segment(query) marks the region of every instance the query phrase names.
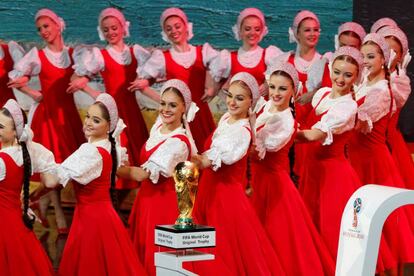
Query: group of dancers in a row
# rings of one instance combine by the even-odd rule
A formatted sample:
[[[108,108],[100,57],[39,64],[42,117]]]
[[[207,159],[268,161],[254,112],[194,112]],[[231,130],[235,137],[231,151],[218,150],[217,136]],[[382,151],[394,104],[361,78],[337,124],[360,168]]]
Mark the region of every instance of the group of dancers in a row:
[[[158,224],[172,224],[179,214],[172,175],[175,165],[182,161],[191,160],[202,170],[194,213],[196,223],[216,227],[215,260],[189,264],[190,269],[201,275],[334,275],[342,211],[352,193],[365,183],[405,188],[414,188],[414,165],[397,125],[398,115],[411,90],[406,68],[410,60],[406,35],[393,20],[387,18],[376,21],[368,35],[358,23],[348,21],[338,28],[335,52],[321,55],[316,51],[321,25],[315,14],[305,10],[297,14],[289,31],[290,39],[297,44],[296,51],[285,53],[273,46],[263,49],[258,45],[268,31],[263,13],[254,7],[241,11],[233,28],[235,37],[243,43],[237,51],[216,51],[207,43],[202,46],[191,46],[192,26],[182,9],[168,8],[161,15],[162,38],[172,44],[169,49],[150,52],[138,45],[128,47],[123,40],[129,35],[129,23],[118,9],[108,8],[99,13],[99,37],[107,42],[106,48],[86,47],[75,49],[65,46],[62,38],[65,22],[49,9],[38,10],[34,22],[46,46],[42,49],[34,48],[24,55],[16,42],[0,46],[1,99],[0,124],[0,215],[3,225],[0,229],[0,275],[55,275],[51,263],[32,230],[34,217],[29,208],[29,179],[37,179],[57,194],[60,188],[72,183],[76,196],[76,208],[58,271],[58,275],[155,275],[154,254],[158,249],[154,246],[154,227]],[[397,210],[387,219],[382,235],[377,264],[377,273],[401,274],[403,264],[414,262],[414,212],[409,208]],[[125,228],[113,206],[117,189],[130,189],[140,186],[129,219],[129,229]],[[136,89],[159,102],[159,117],[148,133],[134,93]],[[83,126],[74,102],[73,93],[80,89],[96,99],[88,109]],[[227,110],[216,126],[207,103],[220,90],[224,94]],[[36,102],[27,117],[15,100],[11,88],[16,88],[32,97]],[[98,74],[102,76],[106,93],[95,90],[87,83]],[[39,76],[41,92],[28,85],[29,78]],[[151,84],[161,79],[166,80],[159,93],[151,89]],[[289,151],[294,145],[294,167],[289,163]],[[298,177],[298,189],[290,178],[291,169]],[[245,194],[249,185],[251,194]]]

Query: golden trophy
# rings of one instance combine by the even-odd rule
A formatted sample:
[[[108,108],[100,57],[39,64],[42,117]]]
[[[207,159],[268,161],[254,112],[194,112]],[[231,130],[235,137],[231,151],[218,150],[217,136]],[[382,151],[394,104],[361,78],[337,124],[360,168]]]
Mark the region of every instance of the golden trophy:
[[[195,201],[198,185],[199,172],[198,168],[194,163],[189,161],[188,161],[178,163],[175,169],[173,177],[175,182],[175,188],[177,196],[178,204],[179,216],[176,221],[174,227],[176,229],[193,229],[195,225],[192,218],[192,213]]]

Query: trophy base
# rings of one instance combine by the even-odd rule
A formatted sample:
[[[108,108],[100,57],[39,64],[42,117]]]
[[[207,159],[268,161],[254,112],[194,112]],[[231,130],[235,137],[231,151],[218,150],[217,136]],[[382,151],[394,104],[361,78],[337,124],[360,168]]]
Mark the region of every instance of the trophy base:
[[[155,228],[155,244],[161,246],[174,249],[184,249],[201,248],[216,247],[216,235],[215,228],[208,226],[194,225],[190,228],[177,229],[175,225],[157,225]]]
[[[185,230],[194,229],[196,225],[194,224],[192,219],[190,218],[178,218],[175,223],[174,228],[178,230]]]

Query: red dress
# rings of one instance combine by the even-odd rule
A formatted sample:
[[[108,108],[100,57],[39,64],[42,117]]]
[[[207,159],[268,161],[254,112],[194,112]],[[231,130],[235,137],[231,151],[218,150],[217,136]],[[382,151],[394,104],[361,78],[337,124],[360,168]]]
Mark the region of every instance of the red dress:
[[[130,276],[141,275],[146,275],[145,271],[138,258],[125,228],[118,215],[113,208],[109,193],[110,179],[112,164],[111,156],[105,148],[97,147],[103,161],[102,175],[85,185],[74,182],[74,186],[77,202],[69,235],[63,253],[59,269],[59,276],[74,275],[80,276],[83,275],[126,275]]]
[[[235,51],[231,52],[231,67],[230,76],[234,76],[236,74],[240,72],[245,72],[249,73],[253,76],[254,76],[259,86],[263,84],[265,80],[265,72],[267,67],[265,61],[265,57],[266,51],[264,48],[262,55],[262,56],[259,62],[256,66],[252,68],[244,67],[238,60],[238,51]]]
[[[33,116],[31,127],[34,133],[34,137],[33,141],[38,142],[54,153],[55,158],[57,163],[60,163],[75,151],[85,140],[84,134],[82,128],[82,123],[75,104],[73,94],[65,93],[73,73],[71,65],[64,69],[56,67],[48,60],[43,50],[38,51],[41,64],[41,70],[39,77],[43,99],[39,103]],[[69,48],[69,55],[72,55],[73,49]]]
[[[388,126],[387,131],[387,144],[391,152],[394,161],[404,182],[404,186],[410,189],[414,189],[414,163],[410,152],[400,131],[398,127],[398,120],[400,112],[399,109],[396,113],[391,116]]]
[[[175,190],[175,184],[172,177],[167,178],[160,176],[158,183],[154,184],[148,179],[143,181],[133,205],[129,219],[129,233],[139,257],[149,275],[155,275],[154,253],[158,251],[158,246],[154,245],[155,238],[154,233],[156,225],[170,224],[174,224],[178,216],[178,211],[177,198]],[[147,151],[144,144],[141,150],[140,164],[145,163],[150,157],[167,139],[166,139]],[[190,142],[186,136],[182,134],[178,134],[170,137],[177,138],[185,143],[190,151],[191,149]]]
[[[300,192],[315,224],[324,241],[328,248],[333,259],[336,260],[341,220],[344,207],[351,196],[361,185],[358,176],[345,156],[345,145],[348,141],[351,133],[352,132],[348,131],[341,134],[334,134],[334,136],[332,144],[323,146],[321,142],[316,142],[308,143],[307,148],[306,162],[303,167],[303,173],[301,179]],[[316,114],[316,109],[323,99],[329,95],[330,90],[322,96],[320,101],[313,109],[309,116],[307,125],[311,126],[320,121],[327,111],[320,114]]]
[[[202,46],[196,46],[196,59],[193,65],[188,68],[186,68],[175,62],[169,50],[163,52],[165,60],[166,72],[166,79],[179,79],[183,81],[188,85],[192,95],[192,101],[196,103],[199,109],[195,118],[190,124],[191,131],[197,147],[198,149],[202,149],[207,138],[215,128],[213,117],[209,108],[208,103],[201,101],[201,97],[203,96],[205,88],[206,69],[203,63]]]
[[[365,135],[360,132],[355,131],[349,145],[349,155],[351,163],[363,184],[376,184],[400,188],[404,188],[404,184],[391,155],[386,145],[386,132],[391,112],[391,105],[388,114],[384,116],[373,124],[373,129],[369,134]],[[400,263],[409,263],[414,262],[414,234],[410,226],[413,222],[414,218],[407,215],[407,208],[395,210],[387,219],[383,228],[383,233],[386,241],[395,259]],[[364,104],[365,96],[358,100],[358,105]]]
[[[266,231],[274,249],[278,255],[281,263],[287,275],[334,275],[335,264],[320,236],[315,227],[302,199],[292,181],[289,174],[290,169],[289,164],[288,153],[294,139],[295,135],[292,135],[291,139],[283,148],[276,152],[266,152],[265,159],[252,158],[251,166],[252,174],[252,184],[253,190],[252,203]],[[257,128],[257,133],[261,130]]]
[[[12,89],[7,87],[7,83],[9,82],[8,72],[12,70],[13,68],[13,61],[9,52],[9,48],[8,45],[4,44],[0,44],[0,46],[2,49],[4,53],[4,55],[3,59],[0,59],[0,106],[2,107],[6,103],[8,99],[15,99],[15,97]]]
[[[299,125],[299,129],[307,129],[307,117],[312,110],[312,106],[311,102],[303,105],[299,104],[294,104],[295,112],[295,118]],[[294,165],[293,170],[296,175],[301,176],[303,163],[305,162],[306,148],[307,144],[294,144]],[[298,71],[299,80],[303,86],[302,94],[307,94],[306,83],[308,76],[307,74]],[[288,61],[291,64],[296,68],[294,60],[295,55],[294,53],[289,56]]]
[[[129,163],[131,165],[135,165],[139,164],[140,149],[147,139],[148,137],[148,133],[145,122],[142,115],[134,93],[127,90],[127,88],[131,82],[135,80],[136,76],[137,61],[133,52],[133,47],[130,48],[131,58],[131,63],[128,65],[122,65],[118,63],[111,57],[106,49],[101,50],[105,65],[105,69],[101,73],[104,81],[106,92],[110,94],[115,100],[117,105],[120,118],[124,121],[127,126],[121,136],[121,145],[127,148]],[[116,188],[130,189],[138,187],[138,183],[133,181],[119,180],[116,183]]]
[[[0,181],[0,215],[2,223],[2,227],[0,227],[0,275],[30,276],[45,275],[55,275],[50,261],[33,231],[29,230],[24,224],[22,218],[22,211],[20,198],[23,180],[23,166],[19,167],[7,153],[0,152],[0,157],[3,161],[8,175],[12,176]]]
[[[247,153],[242,159],[230,165],[223,164],[216,172],[210,168],[204,169],[201,176],[194,213],[197,224],[213,226],[216,230],[216,237],[215,260],[201,264],[195,264],[196,271],[200,270],[201,275],[285,275],[278,257],[274,251],[263,227],[245,193],[244,188],[246,182],[247,158]],[[210,148],[212,141],[213,133],[206,142],[206,149]]]

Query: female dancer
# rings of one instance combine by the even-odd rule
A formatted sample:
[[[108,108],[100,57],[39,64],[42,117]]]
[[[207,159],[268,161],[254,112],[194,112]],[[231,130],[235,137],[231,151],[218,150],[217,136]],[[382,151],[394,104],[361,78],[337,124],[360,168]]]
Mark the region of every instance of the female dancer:
[[[354,84],[361,74],[363,61],[361,53],[357,49],[346,46],[338,49],[333,56],[332,75],[332,88],[326,87],[318,90],[312,101],[313,110],[306,125],[310,127],[299,131],[297,137],[298,142],[308,142],[307,155],[300,186],[302,195],[314,222],[329,250],[332,257],[336,260],[337,248],[342,211],[351,195],[360,185],[358,177],[345,156],[345,145],[349,139],[350,131],[354,128],[357,105],[352,96]]]
[[[220,53],[220,58],[215,60],[212,65],[212,75],[216,78],[224,78],[230,80],[232,76],[239,72],[247,72],[254,76],[259,85],[261,95],[267,94],[268,90],[265,81],[265,74],[266,69],[274,60],[278,56],[283,52],[275,46],[270,46],[265,49],[259,46],[259,43],[268,32],[263,13],[259,9],[253,8],[247,8],[240,12],[236,23],[233,27],[234,36],[237,41],[242,41],[242,46],[236,51],[231,52],[224,50]]]
[[[146,79],[179,79],[183,81],[188,85],[192,95],[192,99],[200,109],[197,116],[190,126],[193,130],[194,139],[198,148],[202,148],[205,140],[214,129],[215,125],[213,118],[206,100],[214,95],[214,84],[211,76],[208,71],[211,61],[217,56],[217,52],[207,43],[202,46],[193,46],[188,42],[193,36],[192,27],[192,23],[188,22],[186,14],[180,8],[167,8],[162,14],[160,20],[163,39],[171,44],[171,48],[165,51],[157,50],[153,52],[151,57],[144,66],[138,69],[138,76],[145,79],[137,79],[129,89],[145,89],[148,85],[149,81]]]
[[[68,88],[68,92],[74,92],[77,90],[86,88],[86,91],[91,91],[91,96],[95,98],[100,94],[86,86],[90,78],[99,73],[102,75],[106,90],[106,92],[113,96],[118,106],[120,117],[125,123],[128,126],[121,137],[121,145],[127,148],[129,162],[131,165],[139,163],[140,149],[148,137],[146,126],[134,93],[127,90],[131,82],[135,80],[137,67],[143,66],[146,61],[150,56],[149,52],[141,46],[136,44],[132,47],[128,47],[124,42],[124,38],[129,36],[129,23],[121,12],[114,8],[107,8],[100,12],[97,27],[100,39],[106,41],[108,45],[103,49],[93,48],[89,51],[83,51],[82,56],[75,65],[75,78],[70,84]],[[116,187],[119,189],[131,189],[137,187],[137,183],[130,181],[117,181]]]
[[[380,34],[372,33],[365,37],[361,51],[364,57],[364,65],[368,72],[368,74],[361,86],[357,90],[355,95],[358,105],[358,118],[355,132],[349,144],[349,155],[351,163],[363,184],[372,183],[388,186],[404,188],[403,182],[385,142],[386,140],[386,131],[390,116],[394,105],[387,78],[388,71],[387,66],[390,56],[390,51],[388,45],[385,40]],[[414,251],[411,245],[414,244],[414,235],[408,224],[413,222],[411,217],[407,216],[406,209],[399,209],[392,213],[388,218],[384,225],[383,231],[385,239],[391,250],[395,259],[400,264],[414,262]]]
[[[173,223],[178,215],[178,209],[174,183],[172,176],[175,167],[178,163],[189,159],[191,155],[197,153],[188,124],[193,120],[198,107],[192,102],[191,93],[188,87],[183,81],[176,79],[171,79],[164,84],[161,90],[161,97],[159,111],[160,117],[152,127],[149,138],[142,148],[141,152],[140,167],[119,168],[118,175],[131,178],[137,181],[143,181],[134,203],[130,218],[130,227],[129,232],[140,259],[149,275],[155,275],[154,254],[157,250],[154,244],[154,229],[157,224],[164,224]]]
[[[1,144],[0,157],[0,216],[3,224],[0,230],[0,241],[2,249],[0,251],[0,270],[3,275],[55,275],[49,259],[32,230],[33,228],[34,217],[28,213],[29,205],[29,180],[32,172],[47,173],[53,173],[56,167],[52,153],[41,145],[31,141],[31,132],[26,123],[25,114],[15,100],[9,99],[0,111],[0,140]],[[23,187],[23,214],[20,197]]]
[[[73,71],[72,67],[73,63],[73,59],[76,55],[73,49],[64,45],[62,34],[65,27],[64,21],[52,11],[48,9],[40,9],[35,16],[35,21],[39,34],[46,44],[46,47],[40,50],[35,47],[28,52],[15,66],[14,70],[9,73],[11,80],[8,85],[18,88],[22,87],[27,83],[28,77],[38,75],[41,86],[41,91],[32,90],[31,96],[38,102],[31,124],[35,136],[34,141],[39,142],[54,153],[57,162],[61,162],[80,146],[85,140],[82,130],[82,123],[75,104],[73,95],[65,92],[68,86]],[[60,205],[60,193],[54,190],[39,202],[41,217],[45,220],[47,207],[50,199],[53,203],[55,208],[57,226],[60,233],[67,233],[68,231],[64,215]]]
[[[414,163],[412,159],[411,154],[398,127],[398,121],[400,112],[411,92],[410,78],[407,75],[406,69],[411,59],[411,56],[408,49],[408,41],[406,36],[402,30],[396,27],[392,28],[387,26],[377,32],[384,37],[390,48],[393,57],[390,57],[389,67],[390,77],[390,83],[391,91],[396,103],[397,111],[391,117],[387,131],[387,142],[395,162],[404,181],[405,186],[411,189],[414,189]]]
[[[296,131],[296,124],[289,106],[290,100],[301,87],[296,69],[289,63],[281,63],[270,67],[268,71],[270,75],[268,82],[269,90],[269,101],[257,112],[256,129],[256,149],[259,157],[252,158],[252,185],[253,189],[252,202],[260,219],[264,226],[275,250],[280,258],[282,266],[288,275],[334,275],[334,262],[322,241],[300,196],[290,177],[290,172],[288,156],[289,149],[293,143]],[[306,262],[297,261],[305,258]]]
[[[324,57],[312,64],[309,70],[308,75],[308,80],[306,86],[309,91],[316,91],[323,87],[332,87],[331,74],[329,66],[329,62],[331,58],[331,54],[326,53]],[[335,42],[335,47],[336,51],[339,47],[348,46],[360,49],[363,40],[366,34],[365,30],[360,24],[353,22],[346,22],[339,26],[338,31],[334,38]]]
[[[89,107],[84,124],[84,132],[89,141],[85,143],[62,163],[58,169],[59,183],[65,186],[72,180],[74,186],[77,202],[72,224],[62,257],[59,269],[59,275],[145,275],[145,271],[139,260],[122,222],[113,207],[109,191],[113,194],[116,170],[121,164],[127,161],[124,150],[115,141],[119,141],[119,136],[125,126],[119,117],[115,100],[108,94],[104,93],[98,96],[94,104]]]
[[[245,194],[244,187],[247,180],[247,158],[251,142],[254,137],[254,108],[259,96],[259,87],[255,78],[247,72],[240,72],[232,77],[226,101],[228,112],[222,116],[217,128],[206,142],[206,150],[202,155],[198,155],[193,158],[200,168],[204,169],[200,180],[196,204],[194,212],[197,223],[214,226],[217,233],[217,245],[215,251],[215,264],[218,271],[214,271],[215,267],[202,267],[208,270],[208,275],[217,275],[223,267],[227,270],[226,275],[285,275],[283,270],[267,236],[251,204]]]

